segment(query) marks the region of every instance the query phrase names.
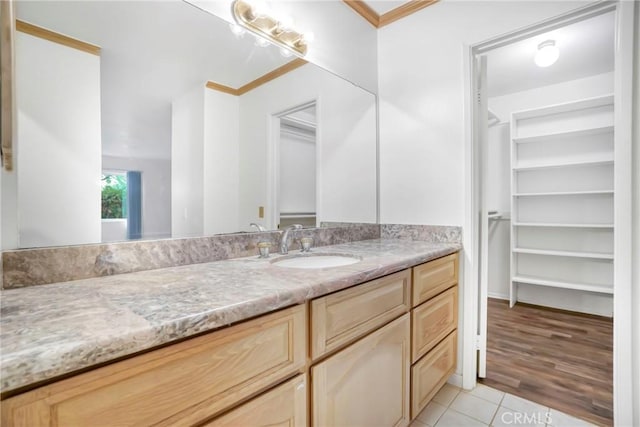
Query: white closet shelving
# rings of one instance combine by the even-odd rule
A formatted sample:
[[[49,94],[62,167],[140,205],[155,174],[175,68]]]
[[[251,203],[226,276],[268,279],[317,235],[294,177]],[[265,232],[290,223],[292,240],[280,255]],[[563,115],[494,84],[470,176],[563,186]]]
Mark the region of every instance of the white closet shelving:
[[[613,96],[609,95],[512,113],[511,128],[511,208],[512,213],[510,302],[512,307],[518,299],[518,286],[540,286],[603,294],[613,294],[613,201],[614,133]]]

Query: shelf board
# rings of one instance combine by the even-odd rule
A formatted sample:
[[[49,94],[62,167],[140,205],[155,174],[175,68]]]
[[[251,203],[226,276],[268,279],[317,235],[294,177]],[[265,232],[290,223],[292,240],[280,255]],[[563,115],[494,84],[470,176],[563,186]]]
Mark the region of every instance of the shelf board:
[[[512,224],[517,227],[541,227],[564,228],[580,228],[603,229],[613,229],[615,225],[611,224],[588,224],[566,223],[527,223],[517,222]]]
[[[522,137],[513,137],[513,142],[517,144],[528,143],[544,142],[567,138],[584,137],[594,135],[610,133],[614,133],[614,125],[604,126],[585,129],[580,129],[544,134]]]
[[[517,111],[512,113],[513,119],[525,119],[550,115],[569,112],[573,111],[598,107],[609,105],[613,105],[614,101],[613,93],[608,95],[600,96],[574,101],[537,108],[526,110]]]
[[[613,288],[605,286],[582,283],[560,281],[552,280],[531,276],[514,276],[511,281],[526,284],[543,286],[559,288],[586,291],[605,294],[613,294]]]
[[[613,195],[615,191],[611,190],[592,190],[590,191],[577,191],[555,192],[549,192],[527,193],[516,193],[512,195],[515,197],[527,197],[550,196],[571,196],[594,195]]]
[[[544,163],[522,166],[517,166],[513,167],[513,171],[522,171],[542,169],[553,168],[571,167],[584,166],[592,166],[614,164],[613,155],[600,159],[596,159],[581,161],[562,162]]]
[[[609,260],[613,260],[613,254],[608,253],[588,252],[572,251],[550,250],[535,249],[521,248],[514,248],[513,251],[515,253],[528,254],[540,255],[553,256],[568,257],[583,258],[594,259]]]

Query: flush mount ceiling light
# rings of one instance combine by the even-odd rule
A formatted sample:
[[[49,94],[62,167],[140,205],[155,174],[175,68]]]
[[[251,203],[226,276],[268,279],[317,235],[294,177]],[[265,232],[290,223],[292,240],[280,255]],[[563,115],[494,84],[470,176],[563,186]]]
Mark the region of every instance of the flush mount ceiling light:
[[[291,21],[287,19],[277,19],[272,17],[266,12],[252,6],[249,2],[242,0],[235,0],[232,5],[232,11],[234,18],[238,24],[262,38],[272,42],[284,49],[303,57],[307,51],[308,37],[301,33],[291,28]]]
[[[555,63],[559,56],[559,49],[555,44],[555,40],[546,40],[538,45],[538,50],[535,56],[534,60],[537,66],[542,67],[547,67]]]

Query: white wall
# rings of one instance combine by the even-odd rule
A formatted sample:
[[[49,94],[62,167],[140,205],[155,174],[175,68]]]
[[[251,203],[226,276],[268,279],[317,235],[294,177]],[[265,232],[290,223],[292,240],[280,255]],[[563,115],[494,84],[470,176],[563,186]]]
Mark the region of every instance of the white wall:
[[[172,206],[171,211],[172,237],[187,237],[202,236],[204,231],[204,212],[203,203],[204,169],[203,161],[204,151],[204,88],[200,85],[172,102],[171,184]]]
[[[378,84],[377,67],[377,30],[349,7],[341,1],[312,0],[300,1],[278,1],[269,1],[270,6],[276,14],[282,13],[292,18],[297,29],[304,32],[312,31],[316,38],[310,45],[305,59],[337,74],[372,92],[376,93]],[[229,22],[233,22],[231,11],[231,0],[210,1],[196,0],[187,0],[190,2]]]
[[[137,171],[141,172],[142,184],[142,238],[146,239],[171,237],[171,159],[145,159],[102,156],[102,170]],[[102,241],[115,241],[121,234],[104,234],[105,227],[112,229],[114,225],[105,225],[103,220],[103,232]],[[124,237],[126,240],[126,231]]]
[[[0,175],[0,212],[1,250],[19,248],[18,236],[17,203],[17,178],[15,170],[15,160],[17,156],[17,146],[14,146],[14,172],[7,172],[3,166]]]
[[[103,219],[101,224],[102,234],[102,242],[116,242],[123,241],[127,240],[127,219]]]
[[[317,213],[320,221],[359,222],[376,222],[376,167],[375,100],[373,95],[325,71],[311,65],[306,65],[240,96],[240,122],[252,125],[240,127],[240,227],[247,227],[250,222],[259,222],[273,227],[276,222],[273,206],[269,202],[275,187],[269,168],[274,166],[274,151],[269,141],[274,139],[272,119],[275,114],[317,100],[317,134],[319,174]],[[265,206],[265,219],[258,218],[258,206]]]
[[[310,138],[297,136],[286,132],[281,132],[280,138],[279,181],[279,209],[281,213],[304,212],[315,212],[316,206],[316,147],[315,140]]]
[[[503,218],[510,217],[510,132],[508,122],[489,127],[488,135],[487,207],[489,211],[495,210],[504,215]],[[489,221],[488,295],[491,297],[508,299],[509,295],[510,267],[510,221],[506,220]]]
[[[238,137],[239,133],[239,98],[235,96],[208,89],[203,89],[205,98],[204,123],[204,185],[203,189],[204,207],[204,231],[206,235],[222,233],[236,232],[241,228],[238,223],[239,159]]]
[[[238,172],[239,168],[238,147],[238,97],[208,89],[202,83],[172,103],[172,160],[171,165],[172,199],[171,203],[172,237],[198,236],[238,231]]]
[[[101,163],[100,82],[100,57],[23,33],[16,32],[16,62],[15,67],[17,126],[16,143],[18,150],[16,169],[17,174],[19,247],[70,245],[101,242],[101,200],[100,185]]]
[[[447,1],[437,3],[394,24],[381,28],[378,35],[378,50],[380,113],[381,222],[453,225],[462,225],[464,220],[464,92],[463,47],[540,21],[585,4],[578,2],[540,2]]]

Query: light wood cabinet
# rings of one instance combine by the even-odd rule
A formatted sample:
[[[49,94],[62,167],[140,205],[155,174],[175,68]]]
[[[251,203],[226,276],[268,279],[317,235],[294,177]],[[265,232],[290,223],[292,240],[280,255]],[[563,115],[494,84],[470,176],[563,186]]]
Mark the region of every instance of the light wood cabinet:
[[[306,362],[306,311],[304,305],[300,305],[120,362],[43,387],[6,400],[2,402],[2,426],[100,426],[104,425],[133,426],[155,425],[160,426],[185,426],[194,424],[208,418],[304,369]]]
[[[412,348],[411,401],[411,418],[414,419],[426,406],[432,398],[454,372],[456,367],[457,349],[458,299],[458,252],[426,263],[413,268]]]
[[[416,417],[455,371],[457,359],[457,330],[449,335],[432,350],[412,367],[412,406],[411,410],[412,418]]]
[[[410,300],[411,270],[405,270],[327,296],[316,299],[311,302],[311,355],[314,360],[363,336],[402,314],[408,312],[410,308]]]
[[[413,268],[413,308],[427,300],[458,283],[458,253],[455,253],[420,265]]]
[[[458,316],[458,288],[455,286],[435,297],[416,308],[412,312],[412,362],[416,362],[421,357],[429,351],[445,337],[457,328]]]
[[[406,426],[409,422],[409,407],[410,327],[409,314],[406,314],[325,360],[312,368],[312,398],[313,426],[323,426]]]
[[[271,426],[304,427],[308,424],[307,415],[307,386],[306,375],[302,374],[263,394],[235,409],[210,422],[203,424],[203,427],[254,427]]]

